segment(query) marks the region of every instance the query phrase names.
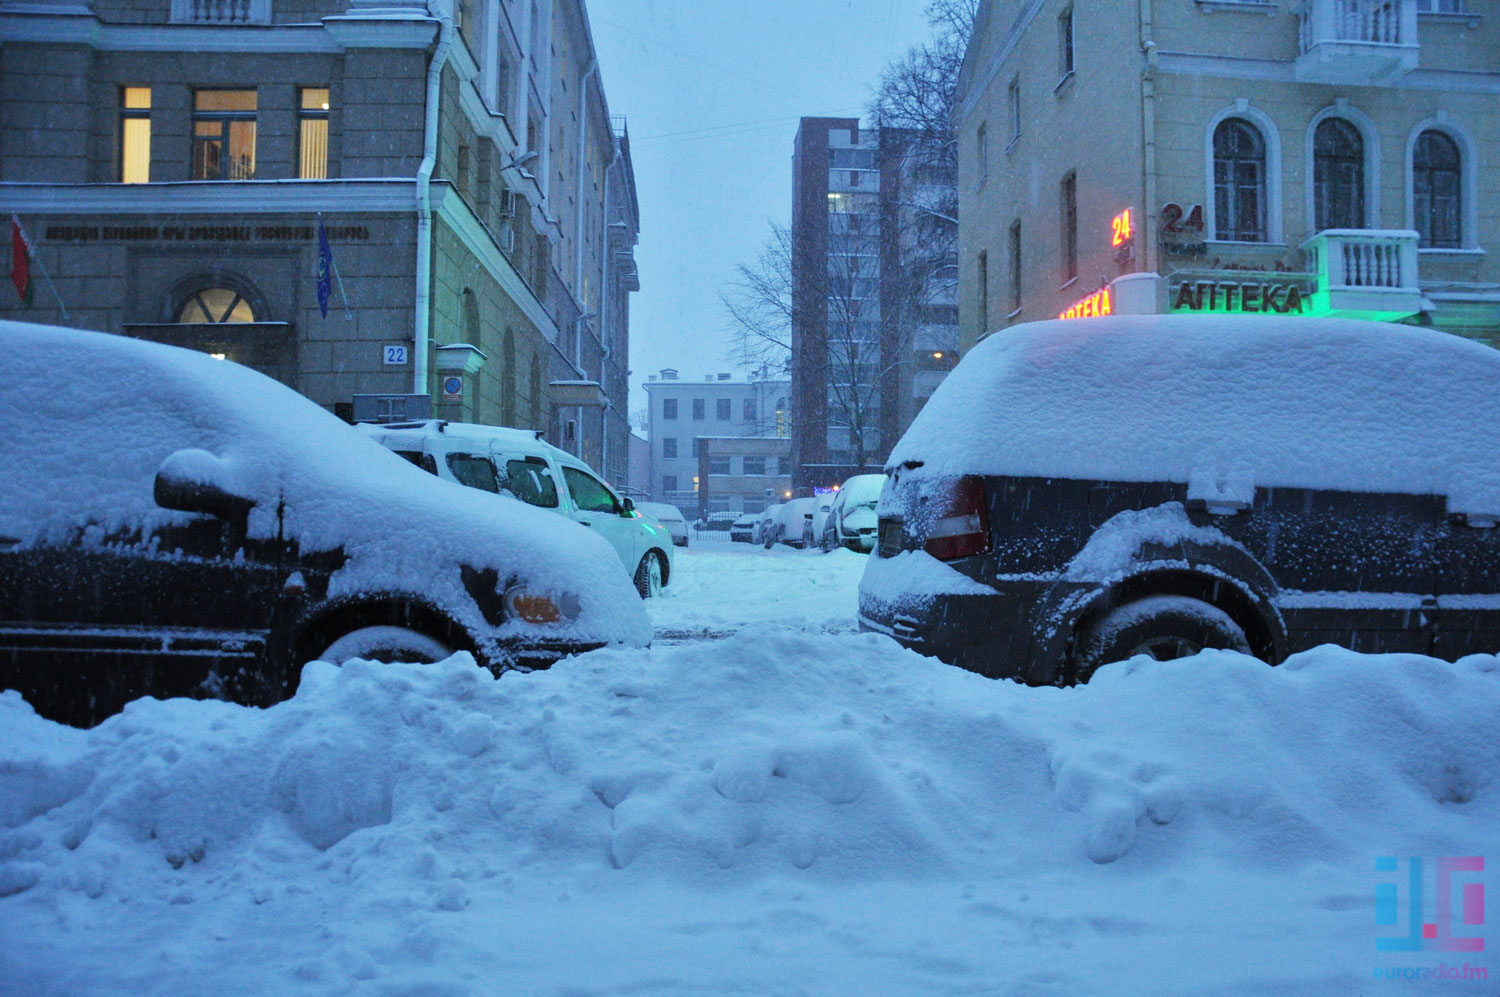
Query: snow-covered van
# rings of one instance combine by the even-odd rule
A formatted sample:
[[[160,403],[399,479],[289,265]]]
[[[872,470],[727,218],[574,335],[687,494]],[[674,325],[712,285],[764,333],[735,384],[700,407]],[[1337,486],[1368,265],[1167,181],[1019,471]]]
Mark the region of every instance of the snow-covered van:
[[[1500,647],[1500,352],[1470,340],[1420,327],[1324,318],[1205,316],[1099,317],[1025,324],[994,333],[971,350],[926,404],[888,458],[879,506],[879,541],[860,586],[860,623],[914,648],[982,673],[1040,684],[1085,681],[1100,664],[1141,654],[1173,659],[1206,647],[1239,649],[1272,663],[1323,642],[1374,652],[1416,652],[1451,659]]]
[[[360,431],[412,463],[444,479],[520,501],[587,526],[610,543],[642,598],[657,595],[670,582],[674,561],[674,545],[670,532],[660,523],[636,513],[632,499],[619,496],[580,459],[545,442],[536,431],[436,420],[357,427]]]
[[[875,546],[877,525],[875,509],[885,478],[879,474],[855,475],[844,482],[834,499],[819,536],[820,546],[827,551],[842,546],[858,552],[868,552]]]
[[[254,370],[201,353],[107,334],[0,321],[0,435],[13,458],[0,478],[0,690],[17,690],[43,716],[77,725],[97,723],[139,696],[217,698],[265,706],[291,695],[307,660],[431,661],[463,649],[496,673],[515,666],[542,667],[567,654],[606,645],[644,646],[651,638],[650,622],[607,545],[589,531],[517,502],[497,513],[495,499],[436,479],[382,448],[308,399]]]

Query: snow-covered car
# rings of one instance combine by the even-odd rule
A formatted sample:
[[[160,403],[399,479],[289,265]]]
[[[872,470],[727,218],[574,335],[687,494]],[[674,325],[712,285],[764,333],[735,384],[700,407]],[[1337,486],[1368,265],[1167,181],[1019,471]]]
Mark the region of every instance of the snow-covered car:
[[[737,515],[731,511],[720,511],[709,514],[695,524],[697,529],[706,532],[728,532]]]
[[[651,638],[650,622],[605,542],[589,531],[514,501],[498,508],[494,498],[440,481],[380,447],[308,399],[252,370],[202,353],[106,334],[0,321],[7,359],[0,367],[0,435],[16,458],[0,480],[0,689],[16,689],[42,716],[90,726],[141,696],[215,698],[268,706],[294,692],[303,663],[315,659],[436,660],[463,649],[496,673],[515,666],[544,667],[564,655],[606,645],[644,646]]]
[[[767,506],[757,517],[751,539],[751,543],[760,544],[764,542],[764,538],[767,532],[772,526],[781,507],[781,503],[775,503]]]
[[[762,543],[768,549],[780,542],[800,549],[808,544],[811,537],[810,526],[817,500],[810,497],[792,499],[778,507],[775,517],[762,533]]]
[[[733,542],[743,542],[748,543],[752,542],[761,513],[745,513],[740,515],[732,522],[729,532],[729,539]]]
[[[825,551],[844,546],[856,551],[869,552],[875,545],[877,528],[876,505],[886,477],[879,474],[853,476],[844,483],[836,496],[819,534],[819,544]]]
[[[1500,647],[1500,352],[1470,340],[1420,327],[1327,318],[1197,315],[1097,318],[1016,325],[979,343],[940,386],[889,456],[879,508],[879,544],[860,581],[860,624],[924,652],[988,675],[1045,684],[1085,681],[1101,664],[1139,654],[1172,659],[1209,647],[1241,650],[1271,662],[1328,641],[1366,652],[1413,652],[1451,659]]]
[[[674,564],[674,541],[664,525],[636,514],[633,500],[619,496],[580,459],[545,442],[536,431],[434,420],[358,426],[358,430],[414,464],[442,478],[544,509],[592,529],[610,544],[643,599],[657,595],[670,581]]]
[[[688,526],[683,513],[675,506],[667,503],[639,502],[634,506],[637,511],[654,519],[657,523],[666,528],[674,545],[685,547],[689,545]]]
[[[837,491],[820,494],[816,496],[817,500],[811,519],[809,545],[821,545],[821,540],[833,503],[837,496]]]

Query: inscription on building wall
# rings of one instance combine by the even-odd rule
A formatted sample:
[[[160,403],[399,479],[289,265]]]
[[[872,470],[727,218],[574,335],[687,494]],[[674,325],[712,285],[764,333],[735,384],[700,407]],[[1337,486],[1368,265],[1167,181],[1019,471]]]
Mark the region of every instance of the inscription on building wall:
[[[310,225],[136,225],[50,225],[45,227],[43,239],[54,242],[290,242],[315,242],[317,229]],[[329,241],[369,241],[369,228],[364,225],[326,226]]]

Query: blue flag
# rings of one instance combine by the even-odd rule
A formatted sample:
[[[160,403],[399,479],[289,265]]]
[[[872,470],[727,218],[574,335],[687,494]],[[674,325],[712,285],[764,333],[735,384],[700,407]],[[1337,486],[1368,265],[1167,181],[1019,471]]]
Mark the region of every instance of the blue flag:
[[[322,317],[326,319],[331,288],[332,253],[324,225],[320,216],[318,234],[318,248],[317,297]]]

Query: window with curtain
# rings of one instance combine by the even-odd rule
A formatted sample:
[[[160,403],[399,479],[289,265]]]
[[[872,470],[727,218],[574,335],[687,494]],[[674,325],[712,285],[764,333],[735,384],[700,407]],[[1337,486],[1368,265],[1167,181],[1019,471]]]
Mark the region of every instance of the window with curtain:
[[[1429,130],[1419,136],[1413,151],[1413,193],[1414,223],[1419,235],[1419,246],[1423,248],[1459,248],[1461,244],[1461,156],[1457,145],[1451,137],[1439,131]]]
[[[194,91],[192,177],[196,180],[245,180],[254,178],[256,167],[256,130],[257,90],[208,90]]]
[[[1364,150],[1362,135],[1349,121],[1331,116],[1319,123],[1314,134],[1314,192],[1315,230],[1365,228],[1364,183]]]
[[[1256,127],[1244,119],[1228,117],[1217,126],[1213,137],[1215,217],[1215,240],[1261,242],[1267,241],[1266,210],[1266,156],[1264,139]]]
[[[151,87],[122,87],[121,92],[120,129],[121,143],[120,164],[121,170],[120,179],[122,183],[149,183],[151,145]]]
[[[303,179],[327,179],[330,94],[329,88],[302,87],[299,94],[299,177]]]

